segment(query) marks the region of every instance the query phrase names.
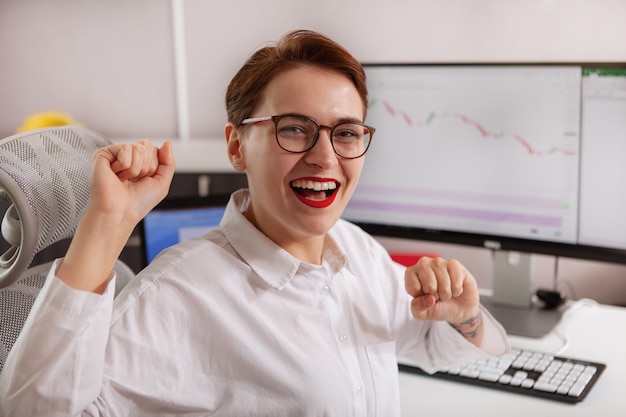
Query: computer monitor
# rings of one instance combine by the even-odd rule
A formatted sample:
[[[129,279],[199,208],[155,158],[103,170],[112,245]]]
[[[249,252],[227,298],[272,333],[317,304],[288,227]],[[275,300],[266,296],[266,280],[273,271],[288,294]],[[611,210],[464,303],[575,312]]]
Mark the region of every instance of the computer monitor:
[[[535,336],[545,334],[558,320],[558,316],[541,314],[534,320],[530,313],[530,254],[536,253],[626,264],[626,122],[626,63],[508,64],[365,64],[370,101],[367,122],[377,129],[356,191],[343,216],[372,234],[483,247],[494,250],[493,308],[503,315],[514,313],[511,319],[500,318],[511,333]]]
[[[140,223],[141,248],[144,266],[150,263],[162,250],[175,244],[203,234],[219,225],[225,211],[230,196],[221,194],[202,197],[177,198],[165,199],[150,212]]]

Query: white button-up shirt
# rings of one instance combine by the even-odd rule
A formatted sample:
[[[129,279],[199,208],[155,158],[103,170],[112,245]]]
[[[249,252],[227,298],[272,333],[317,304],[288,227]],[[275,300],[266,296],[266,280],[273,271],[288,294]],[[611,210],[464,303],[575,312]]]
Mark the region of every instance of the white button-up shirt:
[[[340,219],[326,238],[322,266],[303,263],[271,241],[242,216],[250,198],[244,190],[233,195],[219,229],[166,250],[113,300],[114,278],[103,296],[73,290],[54,277],[54,267],[6,364],[0,383],[0,396],[6,417],[33,415],[58,416],[84,415],[123,416],[340,416],[400,416],[397,356],[411,359],[428,371],[486,355],[445,323],[416,321],[409,312],[410,297],[404,291],[404,267],[392,262],[384,248],[362,230]],[[494,352],[503,352],[508,347],[504,330],[485,312],[486,342]],[[427,399],[428,393],[415,392]]]

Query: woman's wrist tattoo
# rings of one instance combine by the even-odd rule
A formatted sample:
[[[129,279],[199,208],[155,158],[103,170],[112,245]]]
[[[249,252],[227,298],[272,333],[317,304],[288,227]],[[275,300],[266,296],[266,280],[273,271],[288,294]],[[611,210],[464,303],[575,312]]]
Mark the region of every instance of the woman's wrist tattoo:
[[[472,339],[477,336],[482,326],[482,315],[480,309],[479,312],[474,316],[462,322],[458,323],[448,323],[463,336],[468,339]]]

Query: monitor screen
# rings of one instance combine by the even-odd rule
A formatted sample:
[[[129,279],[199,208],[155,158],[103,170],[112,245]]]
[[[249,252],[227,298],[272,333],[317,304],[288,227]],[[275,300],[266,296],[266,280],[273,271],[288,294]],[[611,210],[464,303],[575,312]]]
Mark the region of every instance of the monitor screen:
[[[356,191],[344,214],[345,218],[360,224],[373,234],[431,240],[518,251],[626,263],[626,216],[622,214],[626,200],[626,64],[587,64],[390,65],[365,64],[370,100],[367,122],[377,129]]]
[[[175,244],[204,234],[213,228],[219,225],[225,211],[230,195],[215,195],[216,196],[169,199],[165,199],[144,218],[140,224],[140,232],[142,239],[142,251],[144,266],[151,262],[162,250]]]

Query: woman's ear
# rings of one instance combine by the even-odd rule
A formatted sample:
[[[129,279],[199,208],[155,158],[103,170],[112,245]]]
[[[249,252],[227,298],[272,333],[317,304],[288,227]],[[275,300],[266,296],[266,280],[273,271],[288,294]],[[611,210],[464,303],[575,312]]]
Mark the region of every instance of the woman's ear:
[[[225,125],[225,137],[227,145],[227,151],[229,160],[233,166],[235,170],[240,171],[240,172],[245,171],[245,164],[243,160],[243,154],[241,150],[242,144],[240,133],[240,130],[231,123],[230,122]]]

